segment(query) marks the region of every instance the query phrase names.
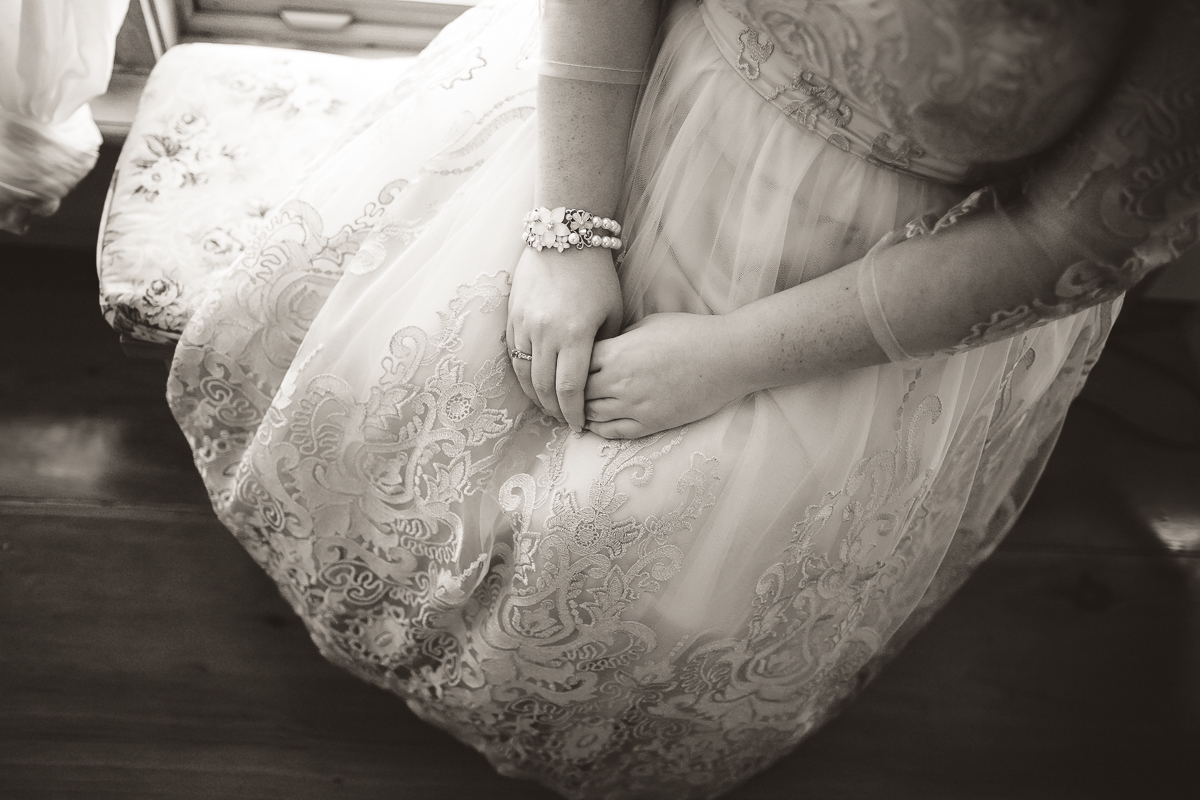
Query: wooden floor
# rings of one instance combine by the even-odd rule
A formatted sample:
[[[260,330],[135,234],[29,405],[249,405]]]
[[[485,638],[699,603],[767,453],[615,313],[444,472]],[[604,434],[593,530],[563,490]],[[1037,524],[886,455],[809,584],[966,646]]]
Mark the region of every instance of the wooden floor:
[[[0,798],[239,798],[549,798],[542,789],[496,776],[478,755],[416,720],[398,700],[352,679],[321,660],[273,588],[211,514],[182,438],[165,409],[162,365],[125,359],[99,316],[89,254],[2,245],[0,263]],[[955,798],[1193,798],[1200,795],[1200,449],[1200,378],[1182,341],[1183,308],[1134,304],[1069,421],[1062,442],[1032,503],[1001,550],[847,713],[792,756],[733,795],[737,798]],[[1173,378],[1147,356],[1183,373]]]

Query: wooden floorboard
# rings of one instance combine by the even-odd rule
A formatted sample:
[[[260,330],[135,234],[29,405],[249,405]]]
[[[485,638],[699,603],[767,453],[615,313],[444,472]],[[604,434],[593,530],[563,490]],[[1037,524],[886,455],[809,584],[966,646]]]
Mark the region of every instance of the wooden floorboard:
[[[0,797],[4,800],[190,798],[550,798],[544,790],[497,776],[480,756],[420,721],[396,698],[358,681],[321,659],[303,629],[267,579],[213,517],[185,445],[162,400],[162,365],[128,360],[98,315],[90,279],[70,271],[88,267],[82,256],[47,267],[50,274],[13,280],[0,299],[0,634]],[[1105,358],[1069,421],[1044,479],[1009,540],[847,712],[791,756],[729,796],[738,800],[817,798],[946,800],[1194,797],[1200,724],[1200,452],[1154,440],[1200,434],[1190,391],[1134,358]],[[1134,318],[1120,342],[1187,373],[1189,356],[1166,326]],[[0,250],[0,273],[26,251]],[[43,324],[53,306],[56,325]]]

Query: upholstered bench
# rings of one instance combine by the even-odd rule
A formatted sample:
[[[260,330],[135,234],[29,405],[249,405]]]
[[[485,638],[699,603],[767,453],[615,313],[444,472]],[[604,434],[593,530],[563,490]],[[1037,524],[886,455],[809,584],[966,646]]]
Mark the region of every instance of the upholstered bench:
[[[349,137],[369,121],[369,100],[400,77],[410,58],[362,59],[307,51],[225,44],[184,44],[167,51],[150,76],[111,183],[102,219],[97,256],[102,311],[130,355],[169,358],[182,330],[210,284],[209,278],[248,247],[268,211],[285,197],[315,156]]]

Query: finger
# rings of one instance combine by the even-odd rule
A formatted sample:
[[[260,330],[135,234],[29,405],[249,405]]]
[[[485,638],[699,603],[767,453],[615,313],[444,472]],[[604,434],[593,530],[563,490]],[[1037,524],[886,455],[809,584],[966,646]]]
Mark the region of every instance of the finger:
[[[542,403],[533,386],[531,374],[531,362],[523,359],[513,359],[512,362],[514,372],[523,391],[533,404],[544,410]]]
[[[592,343],[589,367],[589,389],[591,383],[602,379],[595,376],[602,371],[606,368],[613,365],[614,359],[614,345],[611,339],[607,340],[598,338]]]
[[[591,347],[575,345],[562,349],[558,354],[556,378],[556,397],[564,418],[574,431],[581,431],[586,423],[584,412],[584,394],[591,354]]]
[[[602,399],[614,397],[614,393],[605,380],[601,377],[599,373],[591,373],[588,377],[588,383],[585,385],[584,396],[585,401]]]
[[[556,393],[556,373],[558,354],[557,350],[547,349],[536,349],[533,353],[534,357],[531,365],[530,376],[534,393],[538,403],[546,413],[558,419],[563,420],[562,414],[558,404]]]
[[[625,418],[605,422],[591,423],[587,426],[588,430],[606,439],[630,439],[637,438],[643,435],[644,427],[636,420]]]
[[[610,398],[614,396],[614,391],[610,380],[612,376],[612,370],[606,372],[603,368],[596,365],[596,359],[594,354],[584,391],[584,401],[605,398]]]
[[[513,358],[509,354],[509,358],[518,381],[523,391],[531,401],[540,406],[542,406],[533,388],[531,376],[531,362],[525,359]],[[506,334],[506,353],[513,349],[517,349],[527,353],[531,352],[531,344],[527,342],[522,346],[513,343],[519,341],[512,328],[511,324]]]
[[[620,419],[625,418],[625,409],[620,406],[624,405],[613,398],[601,398],[586,401],[584,408],[586,420],[589,425],[596,422],[609,422]]]

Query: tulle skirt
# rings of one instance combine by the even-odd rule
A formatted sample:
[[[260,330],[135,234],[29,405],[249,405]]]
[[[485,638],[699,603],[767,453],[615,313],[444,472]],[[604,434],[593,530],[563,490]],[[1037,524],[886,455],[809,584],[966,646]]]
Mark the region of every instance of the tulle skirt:
[[[449,27],[396,86],[386,88],[336,147],[312,165],[247,253],[224,272],[182,336],[167,393],[221,518],[280,587],[327,658],[404,697],[415,712],[483,752],[505,774],[530,777],[573,797],[714,797],[780,757],[828,718],[962,581],[1005,532],[1037,479],[1064,414],[1106,336],[1113,310],[1105,305],[969,352],[915,364],[891,364],[749,396],[690,426],[627,442],[574,434],[533,407],[519,388],[501,343],[510,273],[521,252],[521,218],[532,204],[535,155],[536,1],[517,0],[475,8]],[[873,166],[832,146],[767,105],[722,58],[693,3],[674,8],[635,120],[621,214],[629,247],[620,268],[628,323],[655,312],[723,313],[856,260],[890,230],[924,213],[946,211],[964,192]]]

